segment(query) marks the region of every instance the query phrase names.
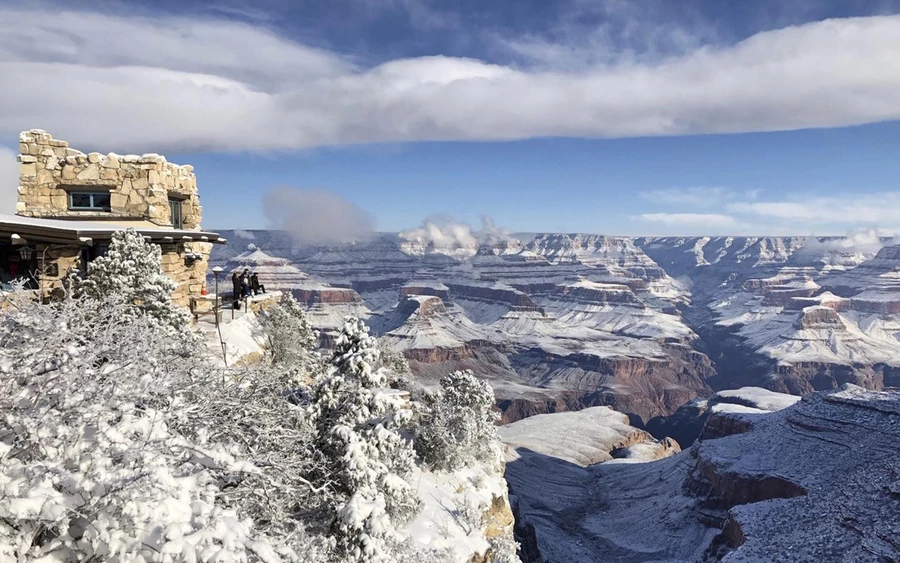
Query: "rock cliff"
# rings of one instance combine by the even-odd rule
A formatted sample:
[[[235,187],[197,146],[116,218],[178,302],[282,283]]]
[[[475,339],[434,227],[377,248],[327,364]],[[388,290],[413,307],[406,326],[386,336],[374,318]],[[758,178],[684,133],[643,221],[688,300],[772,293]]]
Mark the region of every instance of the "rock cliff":
[[[778,412],[768,413],[749,407],[727,409],[707,422],[703,438],[688,450],[652,463],[580,465],[572,462],[570,453],[526,452],[510,463],[507,471],[525,563],[565,561],[569,562],[782,561],[889,561],[900,559],[900,461],[896,445],[900,439],[900,391],[878,392],[847,386],[836,392],[812,394]],[[579,451],[576,440],[569,449]]]
[[[336,327],[347,312],[367,317],[378,332],[401,348],[418,376],[430,382],[453,369],[470,368],[493,381],[506,422],[537,413],[609,405],[644,420],[673,414],[681,404],[723,389],[754,386],[797,395],[851,383],[874,389],[900,384],[900,250],[895,246],[857,248],[850,239],[799,237],[714,237],[636,238],[573,234],[541,234],[469,248],[441,249],[385,234],[363,243],[323,247],[296,247],[284,233],[265,231],[223,233],[243,249],[250,239],[261,251],[290,260],[290,266],[311,276],[308,282],[296,284],[295,294],[310,307],[320,328]],[[443,309],[418,299],[427,297],[440,299]],[[220,256],[234,258],[229,247]]]

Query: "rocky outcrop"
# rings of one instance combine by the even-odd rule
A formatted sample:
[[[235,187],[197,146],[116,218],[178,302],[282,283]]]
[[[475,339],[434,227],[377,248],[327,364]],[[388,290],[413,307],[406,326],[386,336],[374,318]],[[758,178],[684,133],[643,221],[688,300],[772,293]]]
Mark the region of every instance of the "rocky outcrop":
[[[675,455],[681,451],[681,446],[672,438],[666,437],[661,440],[657,441],[646,439],[639,443],[624,447],[615,449],[611,452],[611,456],[615,459],[619,459],[642,462],[654,461]]]
[[[760,414],[779,411],[792,405],[799,400],[798,396],[783,393],[779,393],[756,387],[745,387],[738,389],[717,392],[709,398],[694,400],[679,407],[675,413],[669,416],[656,417],[648,422],[647,430],[657,438],[671,437],[684,447],[692,445],[698,438],[707,439],[741,433],[749,430],[756,416]]]
[[[799,329],[822,329],[847,330],[838,313],[832,308],[824,306],[812,306],[804,309],[795,323],[795,326]]]
[[[709,411],[707,418],[698,438],[701,441],[714,439],[749,432],[753,427],[754,419],[767,411],[733,405],[723,408],[712,407]]]
[[[479,284],[464,284],[456,282],[448,282],[447,286],[454,297],[482,301],[488,303],[503,303],[516,310],[523,311],[543,311],[540,307],[526,294],[511,287],[500,284],[483,285]]]
[[[715,373],[707,356],[682,346],[674,346],[667,350],[668,354],[659,358],[573,354],[565,356],[555,356],[542,351],[529,351],[512,356],[512,367],[527,380],[547,373],[556,381],[564,382],[580,391],[555,390],[546,392],[553,398],[539,397],[535,398],[523,397],[500,403],[505,421],[510,421],[539,412],[555,412],[591,406],[609,406],[620,412],[627,413],[645,422],[657,416],[673,414],[678,407],[695,398],[709,395],[711,391],[704,381]]]
[[[623,284],[606,284],[583,281],[575,284],[556,286],[551,293],[552,298],[558,299],[562,298],[590,304],[607,305],[627,304],[643,306],[635,296],[630,287]]]
[[[896,315],[900,314],[900,286],[894,291],[868,291],[855,295],[850,299],[851,305],[851,309],[857,311],[864,313],[872,313],[884,315]]]
[[[449,364],[472,358],[473,349],[487,345],[486,339],[477,326],[467,319],[458,308],[452,305],[448,306],[441,297],[428,295],[406,295],[396,307],[387,313],[375,316],[371,320],[371,324],[376,333],[383,335],[384,341],[403,353],[417,372],[419,364],[448,364],[448,372],[454,370]]]
[[[878,363],[871,366],[861,365],[849,365],[815,361],[801,361],[788,364],[777,365],[774,369],[774,377],[767,382],[767,388],[784,393],[789,393],[800,396],[817,391],[835,390],[846,384],[856,385],[869,389],[879,390],[884,388],[884,371],[894,371],[893,367]]]
[[[538,396],[510,398],[500,398],[496,404],[501,412],[500,424],[506,424],[514,422],[536,415],[556,413],[560,412],[577,411],[592,406],[599,406],[586,404],[582,395],[578,393],[568,392],[556,393],[551,396]]]
[[[851,304],[849,299],[839,297],[829,292],[824,292],[813,297],[793,297],[785,306],[785,311],[801,311],[807,307],[818,306],[827,307],[837,312],[842,312],[850,310]]]
[[[628,416],[607,407],[592,407],[580,411],[538,415],[499,427],[499,433],[507,449],[506,457],[509,462],[528,455],[544,455],[567,461],[585,467],[615,459],[638,461],[650,461],[680,453],[680,446],[672,439],[656,440],[648,432],[632,427]]]
[[[762,301],[762,305],[767,306],[785,307],[792,299],[799,297],[810,297],[816,293],[817,288],[799,287],[801,288],[775,286],[767,288],[764,292]]]
[[[473,357],[472,349],[466,345],[459,346],[432,348],[406,348],[403,352],[404,357],[411,361],[427,364],[436,364],[448,362],[454,362],[463,360]]]
[[[406,283],[400,290],[401,297],[416,295],[427,296],[432,296],[440,298],[445,304],[450,304],[451,300],[448,286],[436,280],[427,280],[415,279]]]
[[[297,300],[308,307],[319,304],[362,304],[362,300],[358,293],[351,289],[331,287],[323,284],[309,284],[308,286],[294,288],[290,290]]]
[[[509,463],[507,474],[517,516],[517,532],[524,547],[523,562],[566,561],[570,563],[672,561],[831,561],[839,551],[841,561],[890,561],[900,559],[900,473],[896,445],[900,437],[900,392],[871,392],[850,385],[838,392],[812,394],[788,408],[772,413],[744,414],[751,422],[748,428],[733,428],[731,433],[701,440],[688,450],[656,462],[618,465],[607,463],[583,467],[557,456],[532,452]]]

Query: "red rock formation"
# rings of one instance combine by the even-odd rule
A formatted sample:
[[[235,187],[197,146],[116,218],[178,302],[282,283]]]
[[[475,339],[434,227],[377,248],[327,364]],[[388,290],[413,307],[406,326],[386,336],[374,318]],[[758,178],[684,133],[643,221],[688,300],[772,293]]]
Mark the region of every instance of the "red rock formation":
[[[824,306],[815,306],[805,308],[795,323],[795,326],[799,329],[836,329],[845,330],[846,328],[838,313],[834,309]]]
[[[362,303],[362,299],[357,292],[351,289],[325,286],[313,286],[313,287],[301,289],[292,289],[291,292],[298,301],[310,307],[316,304],[358,304]]]
[[[376,278],[375,279],[355,280],[349,286],[357,292],[362,293],[381,290],[398,288],[407,282],[408,278],[394,277]]]
[[[472,357],[472,352],[469,346],[464,345],[459,347],[447,348],[412,348],[404,350],[403,355],[409,360],[428,364],[432,364],[463,360]]]
[[[790,310],[801,311],[807,307],[818,306],[827,307],[837,312],[849,311],[851,307],[851,300],[834,296],[833,298],[823,299],[816,297],[797,297],[791,298],[785,306],[785,310]]]
[[[811,297],[818,291],[818,287],[802,287],[780,286],[767,286],[764,290],[762,305],[769,306],[776,306],[785,307],[793,298],[800,297]]]
[[[451,295],[463,298],[470,299],[492,303],[496,302],[505,303],[521,311],[534,311],[543,312],[543,310],[526,294],[512,288],[507,288],[495,286],[472,285],[453,283],[448,283]]]
[[[761,416],[752,414],[722,410],[711,409],[706,422],[699,436],[699,440],[709,440],[742,433],[747,432],[752,429],[754,417]]]
[[[639,306],[643,309],[643,304],[637,299],[631,289],[623,284],[601,284],[588,282],[587,284],[557,285],[551,293],[552,297],[572,299],[580,302],[598,304],[626,304]]]
[[[707,356],[683,346],[667,346],[668,357],[653,359],[622,356],[604,357],[582,354],[573,354],[563,357],[556,357],[546,353],[518,356],[513,366],[519,374],[528,378],[530,373],[542,375],[549,373],[562,385],[579,391],[546,390],[542,397],[521,397],[499,402],[505,421],[509,422],[537,414],[581,409],[592,406],[609,406],[620,412],[635,416],[646,422],[654,417],[672,414],[682,405],[696,398],[708,396],[711,391],[704,381],[715,373]]]
[[[868,313],[873,313],[887,315],[900,314],[900,290],[895,293],[879,292],[866,292],[851,298],[851,308],[856,311]]]
[[[408,296],[418,295],[427,296],[433,296],[442,299],[446,303],[450,303],[450,298],[449,289],[445,286],[442,287],[422,284],[421,286],[413,283],[410,283],[400,288],[400,296]]]

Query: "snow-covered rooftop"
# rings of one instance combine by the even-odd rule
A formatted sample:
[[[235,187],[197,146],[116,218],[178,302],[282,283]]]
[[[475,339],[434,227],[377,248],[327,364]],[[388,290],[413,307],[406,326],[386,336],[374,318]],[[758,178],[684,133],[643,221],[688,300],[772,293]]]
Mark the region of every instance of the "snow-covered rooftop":
[[[114,232],[129,228],[133,228],[138,232],[154,241],[165,242],[173,242],[191,240],[218,243],[227,242],[217,233],[211,232],[175,229],[156,225],[148,221],[120,221],[99,222],[77,221],[66,219],[48,219],[27,217],[16,215],[0,214],[0,237],[16,234],[26,239],[30,237],[39,242],[70,242],[82,239],[108,239]]]

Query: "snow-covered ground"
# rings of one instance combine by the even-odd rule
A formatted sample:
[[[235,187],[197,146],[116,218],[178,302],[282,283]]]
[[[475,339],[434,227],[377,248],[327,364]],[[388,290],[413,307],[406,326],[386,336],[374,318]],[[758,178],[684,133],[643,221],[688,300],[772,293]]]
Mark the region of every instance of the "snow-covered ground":
[[[622,464],[608,462],[586,467],[552,455],[529,452],[508,465],[507,476],[519,519],[517,526],[546,561],[646,563],[709,561],[748,562],[777,561],[891,561],[900,557],[897,535],[900,530],[900,477],[896,444],[900,438],[900,392],[881,393],[850,386],[832,394],[813,394],[775,413],[763,414],[757,409],[738,407],[753,412],[752,425],[741,433],[700,442],[694,448],[655,462]],[[784,406],[785,401],[754,390],[740,390],[740,396],[774,408]]]
[[[498,539],[504,535],[511,538],[513,522],[509,506],[506,481],[503,477],[498,460],[497,464],[474,464],[454,472],[430,471],[417,468],[408,481],[414,486],[423,502],[422,512],[405,529],[412,542],[420,547],[438,550],[448,550],[457,563],[467,563],[477,556],[483,556],[491,545],[491,539]]]
[[[782,410],[794,404],[801,399],[800,397],[774,392],[758,387],[745,387],[733,390],[726,390],[716,393],[713,399],[718,399],[724,401],[731,400],[759,410],[772,412]],[[728,404],[717,401],[715,401],[717,405]]]
[[[652,447],[654,442],[649,435],[630,426],[627,416],[607,407],[593,407],[579,411],[537,415],[500,427],[499,432],[504,443],[508,447],[507,458],[511,463],[530,452],[563,460],[584,467],[613,459],[611,452],[616,449],[631,446],[644,441]]]

